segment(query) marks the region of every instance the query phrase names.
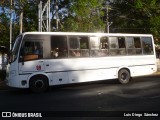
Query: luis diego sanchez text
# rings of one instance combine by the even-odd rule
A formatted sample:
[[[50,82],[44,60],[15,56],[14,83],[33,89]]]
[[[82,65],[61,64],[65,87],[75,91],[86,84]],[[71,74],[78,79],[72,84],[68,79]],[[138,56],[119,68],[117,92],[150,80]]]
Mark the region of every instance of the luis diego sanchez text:
[[[159,113],[149,112],[131,112],[133,113],[129,112],[125,112],[127,113],[124,113],[124,117],[159,117]]]

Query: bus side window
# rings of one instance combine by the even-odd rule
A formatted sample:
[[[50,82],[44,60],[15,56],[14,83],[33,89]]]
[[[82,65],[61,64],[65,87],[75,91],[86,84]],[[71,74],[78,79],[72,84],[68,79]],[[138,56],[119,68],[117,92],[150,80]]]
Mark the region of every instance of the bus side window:
[[[134,37],[134,42],[135,50],[137,55],[142,54],[142,52],[141,41],[139,37]]]
[[[142,54],[141,42],[139,37],[126,37],[126,46],[128,55],[138,55]]]
[[[109,51],[108,48],[108,37],[101,37],[100,40],[100,50],[101,48],[100,52],[100,56],[108,56],[109,53],[107,52]]]
[[[80,41],[80,45],[81,57],[88,57],[89,55],[89,43],[88,36],[79,36],[79,38],[78,38]]]
[[[119,55],[126,55],[126,49],[125,38],[123,37],[118,37],[118,42],[119,48],[118,53],[119,51]]]
[[[80,57],[81,56],[80,53],[80,42],[78,38],[78,36],[68,36],[69,40],[69,56],[72,57]]]
[[[69,36],[69,56],[72,57],[88,57],[89,55],[89,43],[88,36]]]
[[[118,44],[117,37],[109,37],[109,45],[110,51],[109,49],[110,55],[114,56],[118,54]]]
[[[90,37],[90,42],[91,52],[91,56],[94,57],[98,57],[99,56],[99,52],[100,48],[99,50],[100,46],[99,41],[99,37]]]
[[[142,42],[143,50],[143,54],[148,55],[153,54],[153,50],[152,39],[151,37],[142,37]]]
[[[65,36],[51,36],[51,58],[67,58],[68,56],[67,41],[67,37]]]
[[[26,40],[23,45],[22,49],[21,50],[21,56],[23,56],[23,61],[29,61],[43,58],[43,42],[37,40],[33,41],[35,40],[32,41]]]

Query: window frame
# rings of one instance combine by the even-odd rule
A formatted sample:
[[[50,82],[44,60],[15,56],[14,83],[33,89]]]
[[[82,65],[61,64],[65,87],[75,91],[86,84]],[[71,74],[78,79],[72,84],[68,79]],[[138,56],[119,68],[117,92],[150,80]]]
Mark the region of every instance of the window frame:
[[[79,57],[77,58],[82,57],[90,57],[90,43],[88,35],[68,35],[67,39],[68,37],[68,54],[70,58],[76,58]],[[70,39],[71,37],[75,37],[77,40],[78,44],[77,48],[71,48],[71,46],[70,42],[71,44]],[[83,48],[81,47],[82,43],[86,43],[86,48]],[[81,39],[86,40],[86,42],[82,41],[84,42],[80,41],[83,40]]]
[[[133,36],[126,36],[128,37],[124,37],[126,38],[126,47],[127,55],[142,55],[142,46],[141,37]],[[139,38],[137,39],[139,39],[140,47],[136,47],[135,39]],[[132,47],[130,47],[129,48],[128,43],[131,43],[131,42],[128,41],[127,42],[128,38],[132,39],[129,41],[133,40],[132,41]],[[140,51],[138,54],[139,49]],[[133,52],[128,52],[131,51]]]
[[[110,36],[108,37],[109,43],[109,54],[112,56],[123,56],[127,54],[126,49],[126,44],[126,40],[124,36]],[[122,38],[123,38],[124,45],[125,47],[121,48],[120,47],[120,43],[119,45],[120,41],[119,43],[121,37]],[[111,43],[112,44],[111,42],[114,41],[110,38],[114,38],[115,41],[114,42],[115,47],[112,47]]]
[[[49,54],[51,54],[50,58],[53,59],[64,59],[68,58],[68,39],[67,35],[51,35],[50,43],[51,47],[50,46],[51,50],[50,49],[51,53]],[[61,39],[56,39],[59,37]],[[61,44],[62,42],[63,44],[64,45]],[[55,41],[57,42],[52,42]],[[55,36],[55,40],[54,38]],[[57,44],[54,44],[55,43]]]
[[[19,62],[35,61],[34,60],[43,59],[44,57],[43,57],[44,52],[43,52],[43,48],[44,48],[44,40],[43,39],[24,39],[22,43],[21,50],[20,50],[21,52],[20,52],[20,58],[19,58]],[[34,44],[34,46],[32,46],[32,48],[31,48],[31,46],[30,47],[31,49],[32,49],[32,52],[31,53],[27,53],[25,54],[25,48],[24,47],[25,47],[25,44],[26,42],[30,42]],[[33,52],[33,49],[32,49],[33,47],[35,47],[35,42],[40,43],[40,47],[39,47],[39,53],[35,53]],[[41,44],[42,43],[42,44]],[[41,45],[42,45],[42,46]],[[42,49],[41,49],[42,48]],[[41,51],[41,52],[40,52]]]
[[[144,55],[153,55],[154,54],[153,45],[152,37],[141,37],[142,47],[143,56]],[[150,38],[150,44],[151,42],[149,49],[147,48],[146,51],[148,49],[150,51],[148,52],[144,52],[145,50],[144,43],[142,43],[147,41],[142,39],[144,38]]]

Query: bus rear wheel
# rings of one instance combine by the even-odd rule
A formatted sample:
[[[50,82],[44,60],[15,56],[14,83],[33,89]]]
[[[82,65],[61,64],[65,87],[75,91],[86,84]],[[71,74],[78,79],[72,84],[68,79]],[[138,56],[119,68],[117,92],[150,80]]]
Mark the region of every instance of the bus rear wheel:
[[[49,87],[48,80],[45,76],[39,75],[35,76],[30,79],[29,85],[29,88],[32,92],[37,93],[45,92],[48,88]]]
[[[118,79],[121,84],[125,84],[129,83],[131,79],[130,74],[130,72],[126,69],[121,69],[118,74]]]

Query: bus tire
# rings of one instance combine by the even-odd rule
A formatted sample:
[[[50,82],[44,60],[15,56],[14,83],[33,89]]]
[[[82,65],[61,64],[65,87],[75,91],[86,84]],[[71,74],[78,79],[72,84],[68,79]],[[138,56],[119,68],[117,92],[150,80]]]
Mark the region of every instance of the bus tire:
[[[126,84],[130,82],[131,78],[129,70],[125,69],[121,69],[118,73],[118,79],[121,84]]]
[[[29,84],[29,88],[32,92],[37,93],[39,93],[47,91],[47,90],[49,86],[48,80],[45,76],[41,75],[39,75],[32,77],[30,80]]]

